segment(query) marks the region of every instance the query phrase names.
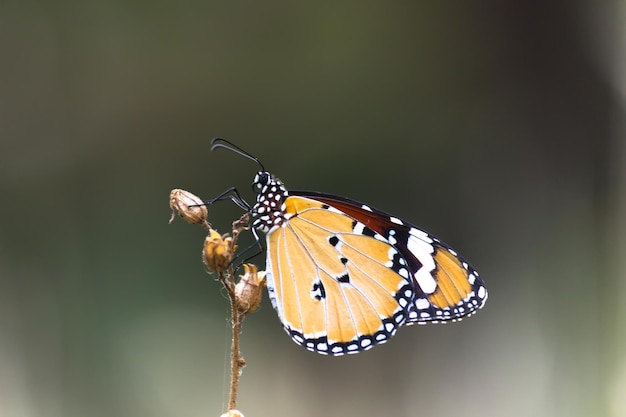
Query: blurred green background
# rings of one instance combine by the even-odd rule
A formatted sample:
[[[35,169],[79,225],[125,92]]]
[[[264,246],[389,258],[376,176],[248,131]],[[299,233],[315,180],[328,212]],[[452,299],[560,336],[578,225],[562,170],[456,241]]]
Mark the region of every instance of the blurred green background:
[[[131,416],[218,416],[226,408],[229,333],[227,301],[218,283],[205,272],[199,256],[205,233],[179,220],[169,225],[168,193],[181,187],[208,199],[234,185],[252,202],[250,184],[257,166],[229,152],[208,152],[211,137],[226,137],[255,155],[291,189],[309,189],[348,196],[401,217],[440,237],[462,253],[481,272],[491,295],[480,314],[458,324],[404,328],[388,343],[360,355],[336,358],[316,355],[296,346],[282,329],[266,296],[261,310],[245,321],[242,349],[248,363],[241,380],[239,408],[247,416],[626,416],[626,229],[625,8],[623,2],[518,3],[488,2],[354,2],[330,3],[177,1],[0,1],[0,417]],[[241,213],[233,204],[211,206],[210,221],[223,233]]]

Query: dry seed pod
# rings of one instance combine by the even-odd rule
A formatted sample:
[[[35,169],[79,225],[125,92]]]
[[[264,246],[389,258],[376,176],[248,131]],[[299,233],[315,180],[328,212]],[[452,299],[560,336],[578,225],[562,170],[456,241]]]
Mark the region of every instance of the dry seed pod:
[[[222,236],[216,231],[210,228],[209,234],[206,238],[204,243],[202,255],[204,264],[211,270],[217,272],[223,272],[230,264],[233,258],[236,247],[233,242],[233,239],[227,235]]]
[[[200,198],[189,192],[181,189],[173,189],[170,194],[170,206],[172,210],[172,215],[169,221],[171,223],[175,217],[175,213],[188,222],[192,224],[201,224],[208,225],[207,222],[208,211],[202,200]]]
[[[258,272],[258,270],[256,266],[252,264],[244,264],[244,275],[241,275],[238,283],[236,284],[235,289],[237,308],[241,313],[250,313],[256,310],[260,305],[262,298],[262,291],[266,280],[265,271]]]

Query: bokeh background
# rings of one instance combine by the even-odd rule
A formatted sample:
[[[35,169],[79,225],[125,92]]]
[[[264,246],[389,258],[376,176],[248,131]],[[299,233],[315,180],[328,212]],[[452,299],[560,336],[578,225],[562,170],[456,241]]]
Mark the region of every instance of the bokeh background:
[[[328,3],[179,1],[69,1],[5,0],[0,3],[0,395],[1,417],[218,416],[224,411],[227,391],[229,332],[227,301],[214,277],[207,275],[199,258],[204,232],[179,220],[168,226],[170,188],[184,188],[208,199],[235,185],[251,200],[250,182],[258,167],[230,152],[208,152],[211,137],[227,137],[257,156],[292,189],[309,189],[348,196],[402,217],[447,241],[473,263],[488,284],[490,299],[479,314],[459,324],[402,328],[390,342],[360,355],[337,358],[315,355],[295,345],[283,331],[268,301],[245,322],[242,349],[248,363],[241,380],[239,408],[248,416],[626,416],[626,120],[624,110],[626,86],[625,3],[429,2]],[[230,203],[211,206],[211,222],[223,233],[242,212]]]

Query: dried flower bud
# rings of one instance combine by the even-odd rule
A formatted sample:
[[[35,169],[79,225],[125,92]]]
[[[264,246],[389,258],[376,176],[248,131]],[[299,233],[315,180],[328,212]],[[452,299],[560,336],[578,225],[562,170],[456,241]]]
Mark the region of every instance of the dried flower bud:
[[[256,266],[252,264],[244,264],[244,275],[241,275],[238,283],[236,284],[235,289],[237,308],[241,313],[250,313],[256,310],[260,305],[262,298],[262,290],[265,284],[266,279],[264,271],[259,272]]]
[[[244,416],[240,411],[236,410],[229,410],[228,412],[221,415],[220,417],[244,417]]]
[[[249,230],[250,229],[249,224],[249,219],[250,215],[246,211],[238,220],[234,221],[232,225],[233,229],[233,235],[236,235],[240,233],[245,230]]]
[[[176,211],[180,217],[192,224],[202,224],[208,227],[207,219],[208,213],[207,207],[205,206],[200,198],[189,192],[181,189],[173,189],[170,194],[170,207],[172,210],[172,215],[169,221],[171,223],[175,216]]]
[[[234,245],[233,238],[227,235],[221,236],[217,231],[210,229],[208,235],[205,240],[202,254],[204,264],[211,270],[218,272],[223,272],[230,264],[233,258],[236,249],[236,245]]]

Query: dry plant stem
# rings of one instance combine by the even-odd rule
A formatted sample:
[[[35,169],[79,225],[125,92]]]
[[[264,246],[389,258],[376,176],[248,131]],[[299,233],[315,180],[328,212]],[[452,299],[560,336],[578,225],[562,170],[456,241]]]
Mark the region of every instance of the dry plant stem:
[[[241,331],[241,327],[244,315],[238,311],[236,302],[234,276],[234,270],[231,265],[226,273],[222,272],[219,275],[219,279],[227,290],[231,306],[232,328],[231,361],[231,381],[229,395],[229,402],[228,409],[232,410],[236,409],[236,405],[238,389],[239,379],[241,373],[242,363],[239,345],[239,339]]]
[[[264,273],[261,281],[258,277],[256,266],[243,265],[246,272],[245,281],[243,276],[239,287],[235,283],[235,270],[232,265],[237,247],[236,243],[239,233],[244,230],[249,230],[249,214],[245,213],[233,223],[232,236],[220,235],[217,231],[212,229],[206,219],[208,214],[207,203],[191,193],[181,189],[173,189],[170,194],[170,207],[172,211],[170,222],[174,219],[176,213],[190,224],[200,224],[209,232],[205,239],[202,252],[202,260],[208,270],[217,272],[219,280],[227,291],[231,308],[232,331],[231,358],[231,380],[229,396],[228,415],[241,415],[236,409],[237,394],[240,375],[245,362],[241,355],[239,345],[243,319],[247,313],[255,310],[260,302],[260,290],[264,282]],[[248,276],[248,271],[252,271],[253,277]]]

